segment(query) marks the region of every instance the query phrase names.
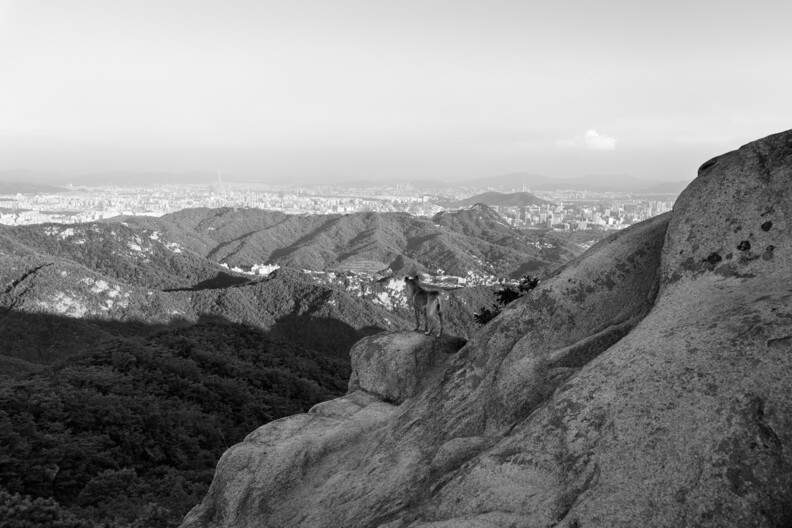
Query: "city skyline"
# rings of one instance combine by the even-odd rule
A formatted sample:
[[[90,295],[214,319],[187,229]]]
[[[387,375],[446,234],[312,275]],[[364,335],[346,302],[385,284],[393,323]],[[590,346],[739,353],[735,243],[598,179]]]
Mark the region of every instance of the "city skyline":
[[[266,185],[224,184],[218,181],[207,185],[142,185],[70,187],[59,192],[4,194],[0,185],[0,224],[19,225],[51,223],[72,224],[97,221],[122,216],[161,216],[189,209],[239,208],[281,212],[298,216],[311,215],[406,212],[415,216],[433,217],[438,212],[471,208],[486,205],[502,216],[504,221],[513,227],[519,227],[560,230],[585,230],[592,226],[608,230],[619,229],[670,210],[676,197],[675,193],[634,195],[630,193],[577,191],[572,190],[531,193],[466,192],[459,189],[434,189],[438,194],[425,194],[408,185],[362,189],[321,186],[314,187],[270,188]]]
[[[703,161],[760,137],[790,128],[792,72],[786,65],[792,38],[786,28],[792,6],[766,1],[710,8],[702,2],[668,2],[651,6],[617,0],[541,5],[515,1],[370,3],[357,1],[233,2],[69,2],[0,0],[0,171],[25,170],[63,175],[114,172],[223,172],[223,176],[272,182],[433,179],[450,182],[520,172],[555,178],[618,176],[650,181],[690,181]]]

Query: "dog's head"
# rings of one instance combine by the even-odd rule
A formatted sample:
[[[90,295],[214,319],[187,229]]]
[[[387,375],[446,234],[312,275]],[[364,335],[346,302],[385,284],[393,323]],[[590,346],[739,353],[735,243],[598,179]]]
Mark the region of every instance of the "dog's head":
[[[404,280],[406,284],[410,285],[411,286],[418,286],[419,284],[419,277],[416,275],[415,277],[405,276]]]

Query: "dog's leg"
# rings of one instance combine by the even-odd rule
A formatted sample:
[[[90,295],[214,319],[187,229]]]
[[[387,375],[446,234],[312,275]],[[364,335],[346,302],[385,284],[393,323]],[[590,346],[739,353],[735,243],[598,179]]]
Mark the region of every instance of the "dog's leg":
[[[414,312],[416,324],[414,331],[420,331],[420,329],[419,308],[416,306],[414,306]]]
[[[425,321],[425,327],[424,331],[425,335],[430,335],[429,322],[429,317],[428,302],[424,309],[423,309]]]
[[[437,315],[440,323],[440,327],[438,335],[438,338],[442,336],[443,330],[443,323],[441,307],[439,302],[438,300],[437,309]]]

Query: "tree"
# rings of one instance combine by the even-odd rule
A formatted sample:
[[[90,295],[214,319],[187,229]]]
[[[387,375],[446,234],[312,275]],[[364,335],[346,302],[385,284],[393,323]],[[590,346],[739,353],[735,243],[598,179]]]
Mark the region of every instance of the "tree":
[[[62,509],[56,501],[50,498],[32,498],[28,495],[12,494],[0,487],[0,528],[93,528],[93,523],[78,519],[69,512]]]
[[[507,286],[496,292],[497,304],[493,304],[491,308],[483,307],[474,314],[474,320],[480,325],[484,325],[499,315],[504,307],[512,302],[525,295],[537,286],[539,282],[538,278],[525,275],[518,284],[516,289],[512,286]]]
[[[480,325],[485,325],[496,316],[497,316],[501,309],[493,305],[493,309],[482,307],[478,312],[474,313],[474,320]]]

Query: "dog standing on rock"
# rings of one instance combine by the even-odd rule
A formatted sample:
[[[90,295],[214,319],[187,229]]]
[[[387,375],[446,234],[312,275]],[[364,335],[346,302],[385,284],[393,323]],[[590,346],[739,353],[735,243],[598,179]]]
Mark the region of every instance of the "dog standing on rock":
[[[420,312],[423,312],[425,320],[425,334],[430,335],[429,321],[430,316],[435,317],[439,320],[440,325],[438,337],[442,336],[443,328],[443,323],[440,302],[440,297],[441,293],[438,291],[429,291],[422,288],[418,276],[412,277],[408,276],[404,279],[408,289],[408,296],[409,304],[413,307],[415,312],[416,326],[414,330],[420,330]]]

